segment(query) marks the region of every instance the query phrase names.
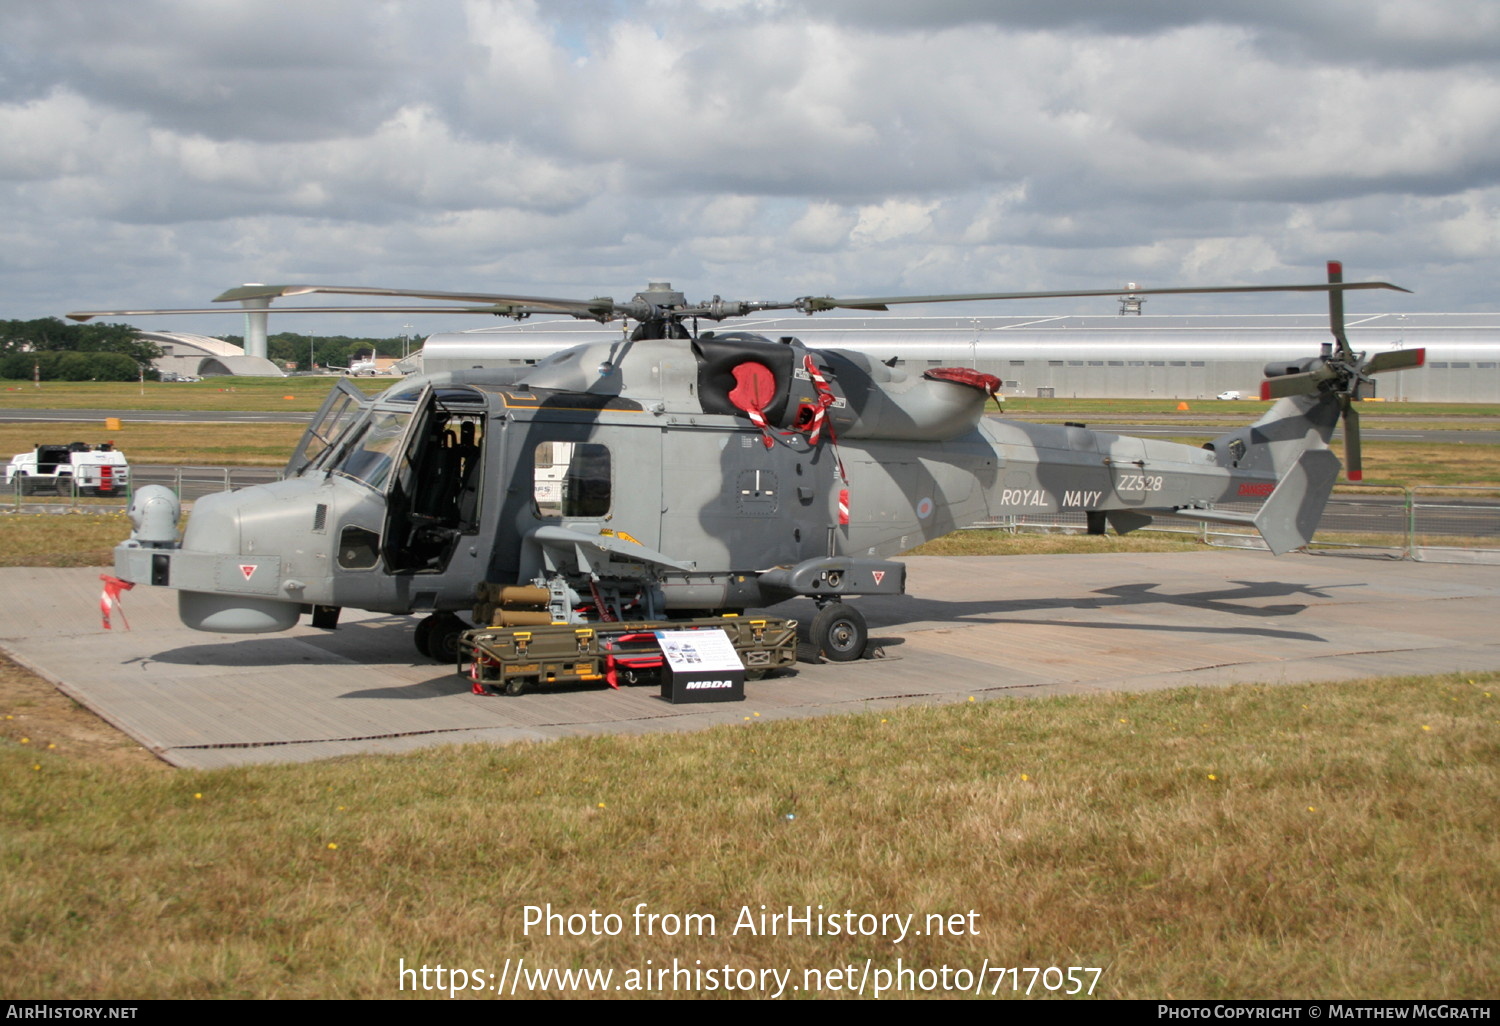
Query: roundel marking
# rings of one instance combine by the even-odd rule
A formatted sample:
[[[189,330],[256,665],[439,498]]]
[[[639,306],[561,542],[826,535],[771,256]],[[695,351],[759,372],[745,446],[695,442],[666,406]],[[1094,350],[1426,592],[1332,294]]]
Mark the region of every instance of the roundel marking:
[[[926,519],[932,514],[934,507],[933,500],[929,497],[925,497],[919,501],[916,510],[917,514],[920,519]]]

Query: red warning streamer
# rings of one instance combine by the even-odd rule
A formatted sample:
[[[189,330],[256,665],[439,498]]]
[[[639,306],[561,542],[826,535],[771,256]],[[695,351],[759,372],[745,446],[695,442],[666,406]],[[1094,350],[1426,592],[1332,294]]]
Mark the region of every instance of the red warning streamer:
[[[817,402],[808,434],[810,444],[816,445],[826,425],[829,441],[832,446],[841,481],[847,486],[848,478],[838,450],[836,437],[832,422],[826,411],[837,401],[825,377],[817,367],[812,357],[810,354],[804,356],[804,366],[818,394]],[[841,498],[841,523],[847,523],[847,487]]]
[[[104,583],[100,603],[103,629],[112,629],[111,618],[112,607],[118,607],[120,618],[126,629],[130,629],[120,601],[121,592],[133,589],[135,584],[110,575],[100,574],[100,580]]]

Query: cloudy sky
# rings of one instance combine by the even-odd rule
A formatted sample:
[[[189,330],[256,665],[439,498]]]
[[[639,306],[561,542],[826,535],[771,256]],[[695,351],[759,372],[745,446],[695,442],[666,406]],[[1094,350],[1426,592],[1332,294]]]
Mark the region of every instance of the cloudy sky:
[[[198,305],[238,282],[311,282],[627,298],[650,278],[666,278],[693,297],[786,298],[809,293],[852,295],[1317,280],[1326,257],[1343,258],[1351,277],[1389,278],[1419,295],[1361,294],[1353,309],[1496,310],[1500,256],[1500,2],[1484,0],[428,0],[5,0],[0,3],[0,318],[45,316],[80,308]],[[323,323],[306,316],[273,318],[272,330],[394,334],[409,320],[423,333],[477,322],[435,317],[345,318]],[[1308,297],[1152,301],[1150,312],[1308,312]],[[239,332],[233,318],[141,319],[140,326]],[[1111,302],[1051,302],[1027,308],[1111,313]]]

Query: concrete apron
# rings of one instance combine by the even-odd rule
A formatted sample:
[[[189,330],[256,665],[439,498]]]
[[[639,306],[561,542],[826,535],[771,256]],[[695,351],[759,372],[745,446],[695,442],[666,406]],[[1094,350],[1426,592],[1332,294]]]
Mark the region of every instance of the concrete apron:
[[[799,663],[795,672],[747,684],[745,703],[673,706],[659,699],[657,687],[572,687],[532,692],[517,698],[472,695],[467,679],[417,656],[411,640],[416,618],[346,611],[336,632],[299,626],[284,634],[237,636],[195,633],[177,623],[175,593],[142,586],[126,594],[112,632],[100,627],[100,569],[0,568],[0,648],[172,764],[200,768],[406,751],[439,744],[547,739],[581,734],[699,729],[716,724],[858,711],[896,705],[1250,682],[1281,683],[1500,669],[1500,577],[1493,568],[1295,554],[1277,559],[1259,551],[1166,554],[911,558],[907,597],[857,600],[870,623],[874,657],[852,664]],[[776,608],[778,614],[810,621],[813,604],[804,600]]]

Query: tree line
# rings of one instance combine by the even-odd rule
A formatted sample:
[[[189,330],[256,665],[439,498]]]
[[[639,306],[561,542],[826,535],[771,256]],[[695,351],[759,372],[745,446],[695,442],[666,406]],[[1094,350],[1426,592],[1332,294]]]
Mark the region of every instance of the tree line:
[[[0,379],[29,380],[38,374],[42,380],[88,380],[119,381],[136,380],[142,373],[150,381],[160,376],[150,364],[164,353],[158,345],[141,338],[133,327],[124,324],[102,323],[71,324],[54,317],[31,320],[0,320]],[[352,361],[376,356],[401,357],[405,338],[357,338],[345,336],[309,336],[282,331],[267,338],[267,356],[279,366],[310,370],[310,361],[320,367],[349,367]],[[222,339],[243,348],[243,337],[229,334]],[[412,340],[411,351],[420,346],[420,340]]]
[[[310,336],[289,332],[278,332],[267,337],[267,356],[280,367],[295,364],[297,370],[309,370],[309,357],[320,367],[349,367],[352,361],[371,358],[375,356],[401,358],[406,341],[403,337],[377,338],[338,336]],[[243,347],[243,337],[238,335],[221,336],[224,341]],[[413,352],[420,348],[421,338],[414,338],[408,351]]]
[[[44,380],[91,380],[122,381],[135,380],[142,374],[153,380],[158,376],[150,362],[163,354],[159,346],[140,338],[132,327],[122,324],[69,324],[55,317],[41,319],[0,321],[0,377],[8,379],[30,379],[37,374]]]

